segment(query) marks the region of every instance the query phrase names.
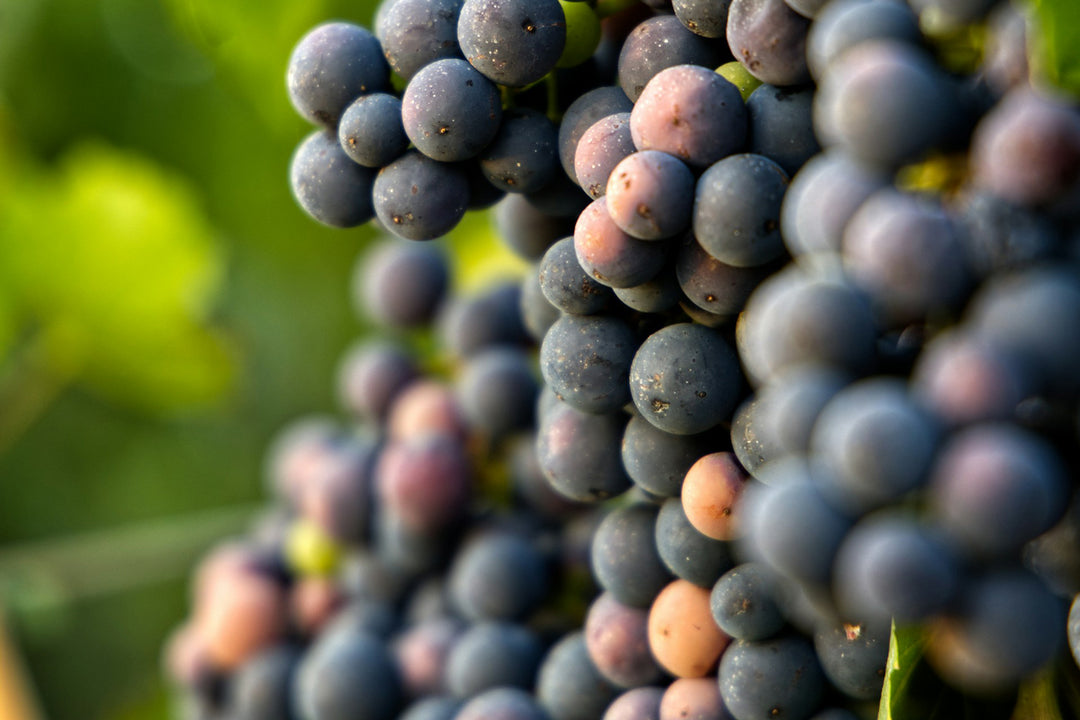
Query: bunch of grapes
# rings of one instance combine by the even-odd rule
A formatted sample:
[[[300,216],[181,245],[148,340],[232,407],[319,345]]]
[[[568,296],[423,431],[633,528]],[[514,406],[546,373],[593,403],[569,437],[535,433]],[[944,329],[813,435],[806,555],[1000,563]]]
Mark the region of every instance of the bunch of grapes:
[[[385,330],[346,353],[337,382],[344,418],[307,418],[283,430],[266,463],[274,507],[249,535],[211,552],[195,575],[191,618],[171,640],[167,660],[191,718],[221,720],[846,720],[875,717],[905,688],[883,690],[888,673],[903,669],[909,717],[944,717],[940,697],[916,695],[930,681],[987,717],[1009,718],[1021,689],[1080,657],[1080,315],[1080,107],[1044,83],[1030,61],[1031,23],[1023,7],[993,0],[383,0],[372,32],[349,22],[324,23],[299,40],[288,66],[289,98],[317,128],[296,149],[289,178],[298,204],[317,221],[341,228],[375,221],[387,237],[358,259],[352,296],[359,313]],[[464,297],[451,294],[452,260],[438,241],[472,209],[487,208],[505,245],[532,265],[526,277]]]

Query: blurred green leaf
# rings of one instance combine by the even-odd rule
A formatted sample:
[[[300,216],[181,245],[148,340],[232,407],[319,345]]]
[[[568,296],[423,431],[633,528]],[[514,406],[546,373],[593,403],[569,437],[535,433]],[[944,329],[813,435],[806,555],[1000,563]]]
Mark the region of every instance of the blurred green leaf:
[[[908,694],[906,689],[911,681],[915,670],[921,660],[925,645],[924,635],[918,627],[909,627],[898,629],[894,621],[890,633],[890,644],[886,667],[886,673],[882,689],[878,720],[900,720],[905,717],[904,710],[904,701]]]
[[[1036,70],[1052,84],[1076,97],[1080,97],[1080,3],[1075,0],[1031,0],[1035,18],[1035,25],[1032,46]]]
[[[219,401],[233,383],[234,363],[228,342],[209,326],[208,319],[224,268],[213,231],[190,187],[147,160],[100,145],[83,145],[66,155],[55,173],[26,169],[0,225],[0,278],[24,331],[42,342],[36,357],[46,363],[45,371],[58,378],[71,378],[123,405],[160,414],[199,409]]]

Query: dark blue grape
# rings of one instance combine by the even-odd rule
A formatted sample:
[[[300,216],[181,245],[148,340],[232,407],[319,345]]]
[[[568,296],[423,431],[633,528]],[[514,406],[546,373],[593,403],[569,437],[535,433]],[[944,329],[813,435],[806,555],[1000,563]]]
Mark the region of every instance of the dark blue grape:
[[[631,134],[638,150],[658,150],[674,155],[695,168],[704,168],[742,148],[747,134],[747,111],[738,89],[709,67],[683,64],[665,68],[654,75],[642,89],[631,113]]]
[[[548,716],[533,696],[523,690],[516,688],[503,687],[491,689],[474,697],[461,708],[454,720],[548,720]]]
[[[566,41],[566,23],[562,9],[556,0],[465,0],[458,20],[458,41],[467,60],[482,73],[496,83],[512,87],[522,87],[539,80],[553,70],[563,51]]]
[[[838,0],[829,3],[811,27],[806,42],[807,62],[813,77],[820,81],[831,63],[850,48],[867,41],[888,39],[918,47],[923,41],[918,18],[907,4],[877,0]]]
[[[885,170],[916,160],[945,138],[953,112],[953,96],[941,72],[931,59],[919,50],[896,41],[880,40],[860,44],[837,58],[821,81],[814,102],[814,125],[822,144],[828,147],[836,146],[865,164]]]
[[[583,634],[580,630],[565,636],[551,648],[541,665],[536,690],[536,698],[552,720],[595,720],[603,715],[607,707],[618,694],[618,689],[601,675],[589,657]]]
[[[296,698],[300,717],[310,720],[394,720],[401,705],[401,680],[393,658],[381,641],[366,633],[343,633],[321,635],[306,654],[297,672],[296,685]]]
[[[405,80],[410,80],[417,71],[436,60],[463,57],[457,42],[457,23],[463,0],[393,0],[380,5],[386,8],[377,18],[375,29],[390,67]]]
[[[442,342],[456,357],[467,357],[483,349],[495,346],[519,346],[528,344],[529,339],[519,311],[521,288],[515,283],[500,283],[476,296],[454,298],[446,307],[439,320],[439,328]]]
[[[699,178],[695,190],[693,209],[693,232],[697,241],[708,254],[721,262],[739,267],[760,266],[778,258],[785,252],[780,229],[780,208],[788,183],[788,177],[779,165],[766,157],[747,153],[727,157],[710,166]]]
[[[480,165],[485,176],[493,185],[508,193],[528,193],[538,191],[554,179],[556,173],[561,171],[557,151],[557,128],[543,113],[526,109],[511,109],[504,114],[500,128],[492,141],[480,155]]]
[[[570,218],[548,215],[537,208],[520,194],[512,193],[506,195],[495,207],[493,217],[494,226],[499,237],[516,255],[530,261],[539,260],[550,246],[559,239],[572,235],[576,217]]]
[[[545,336],[540,350],[540,369],[547,384],[567,403],[580,411],[599,414],[619,410],[631,399],[627,381],[631,362],[638,344],[635,333],[625,322],[613,316],[587,316],[565,315],[554,323]]]
[[[715,582],[710,595],[710,606],[713,617],[720,629],[735,639],[756,641],[766,639],[775,635],[784,627],[785,621],[776,599],[778,587],[774,576],[764,564],[750,562],[740,564],[728,570]]]
[[[527,428],[531,425],[538,389],[533,373],[531,360],[524,350],[508,347],[496,347],[476,353],[470,358],[463,369],[458,382],[457,395],[466,420],[474,427],[489,435],[502,436]]]
[[[732,567],[733,563],[728,543],[707,537],[696,529],[687,518],[681,500],[673,497],[666,500],[661,507],[655,526],[655,539],[658,553],[665,566],[676,576],[704,588],[712,588],[720,576]]]
[[[619,602],[630,607],[648,608],[659,593],[672,579],[657,551],[655,540],[655,527],[659,510],[655,505],[638,503],[613,510],[601,522],[592,539],[591,554],[592,569],[598,583]]]
[[[537,453],[544,473],[553,488],[561,495],[578,502],[596,502],[616,496],[630,488],[631,482],[622,465],[620,457],[620,442],[627,419],[621,412],[599,415],[582,412],[556,398],[554,407],[542,417],[537,439]]]
[[[376,171],[357,164],[346,155],[335,135],[322,131],[314,131],[297,148],[290,163],[290,185],[293,196],[302,209],[315,220],[332,227],[345,228],[362,225],[375,216],[372,194],[376,178]]]
[[[439,696],[427,696],[412,703],[404,709],[398,720],[455,720],[462,704],[459,699]]]
[[[386,419],[391,404],[401,390],[418,376],[418,370],[412,359],[403,350],[389,343],[374,343],[361,341],[351,347],[340,363],[338,374],[338,395],[344,408],[357,417],[378,422]]]
[[[784,457],[786,452],[775,437],[773,427],[767,419],[768,414],[767,409],[759,396],[755,394],[746,399],[737,409],[731,422],[731,444],[739,463],[751,474],[756,476],[760,468],[774,460]]]
[[[669,326],[651,335],[641,346],[634,357],[630,370],[630,387],[634,403],[641,415],[661,430],[677,434],[695,434],[707,430],[728,419],[738,400],[742,387],[742,379],[735,353],[721,336],[714,331],[698,325],[683,323]]]
[[[769,640],[756,642],[737,640],[728,647],[721,659],[719,670],[719,687],[724,704],[736,720],[771,720],[777,717],[805,720],[817,710],[825,689],[825,680],[812,645],[801,636],[789,635]]]
[[[714,434],[678,435],[664,432],[639,415],[633,415],[626,427],[622,442],[622,459],[627,472],[636,485],[653,495],[660,497],[674,497],[678,495],[686,473],[696,461],[716,448],[717,440]]]
[[[763,84],[751,93],[746,102],[748,121],[748,139],[747,148],[749,152],[764,156],[777,163],[789,177],[793,176],[803,165],[821,149],[813,129],[812,118],[813,90],[808,88],[799,89]]]
[[[669,262],[655,277],[638,285],[625,288],[613,288],[614,295],[625,306],[642,313],[662,313],[675,307],[683,297],[672,262],[669,257]]]
[[[446,682],[451,693],[460,698],[468,698],[495,687],[515,687],[527,690],[532,689],[543,653],[542,645],[537,635],[524,626],[506,622],[475,622],[454,644],[447,659]]]
[[[1051,258],[1061,246],[1058,230],[1047,216],[1013,204],[985,192],[973,192],[962,198],[957,220],[961,229],[960,239],[966,250],[968,264],[979,278],[986,278],[994,274],[1021,270]]]
[[[771,381],[760,388],[758,394],[763,410],[761,417],[762,431],[786,454],[808,454],[814,424],[827,403],[852,380],[848,376],[827,368],[806,365],[795,367],[774,377]]]
[[[561,311],[549,302],[543,293],[539,280],[539,268],[535,266],[525,275],[522,281],[519,308],[522,321],[530,338],[537,343],[541,342],[547,331],[561,315]]]
[[[401,102],[396,96],[386,93],[370,93],[359,97],[345,109],[338,127],[338,137],[344,151],[352,160],[366,167],[378,168],[388,164],[404,153],[408,146],[409,140],[402,125]]]
[[[301,655],[300,649],[290,645],[281,645],[258,654],[243,664],[235,673],[230,684],[230,704],[233,716],[238,720],[293,720],[295,716],[292,686],[294,677]]]
[[[539,190],[523,194],[529,203],[536,209],[545,214],[555,217],[575,219],[588,204],[588,199],[581,191],[579,186],[564,173],[556,173],[553,179]]]
[[[921,621],[944,609],[960,585],[955,558],[939,540],[915,520],[894,514],[870,514],[857,523],[845,537],[837,553],[833,578],[834,593],[843,616],[851,621],[886,625],[892,617],[899,624]]]
[[[707,38],[725,38],[727,21],[730,0],[722,0],[718,2],[707,2],[703,0],[672,0],[672,9],[675,15],[685,27],[695,34]]]
[[[611,304],[612,292],[610,288],[594,280],[587,274],[578,261],[572,237],[567,237],[558,241],[547,250],[539,265],[538,272],[539,285],[544,297],[553,305],[563,312],[580,315],[589,315],[601,312]]]
[[[849,697],[860,700],[876,700],[881,696],[890,641],[889,624],[880,625],[844,623],[839,625],[822,626],[814,634],[814,646],[821,666],[832,685]]]
[[[626,95],[636,103],[639,99],[645,87],[655,75],[669,67],[691,64],[710,70],[717,67],[730,58],[724,43],[699,36],[690,31],[673,15],[657,15],[643,21],[628,35],[621,48],[618,63],[618,75],[619,83]]]
[[[539,550],[525,539],[514,533],[493,530],[478,535],[469,540],[458,552],[450,569],[449,591],[454,604],[465,617],[474,620],[514,620],[523,618],[539,606],[548,591],[547,572],[545,561]]]
[[[402,97],[402,118],[405,132],[416,148],[430,158],[444,162],[460,161],[477,156],[492,142],[499,130],[502,119],[501,98],[497,87],[468,63],[458,58],[451,58],[436,61],[420,69],[409,82]]]
[[[446,297],[450,282],[450,270],[446,255],[442,248],[410,242],[387,241],[380,244],[372,251],[361,256],[355,264],[352,279],[352,298],[358,317],[369,317],[382,325],[394,328],[408,328],[429,324]]]
[[[935,419],[911,399],[904,382],[898,379],[881,376],[859,381],[839,391],[822,409],[813,428],[810,442],[811,450],[831,473],[830,489],[836,492],[844,505],[859,509],[867,509],[894,501],[925,483],[938,444],[940,429]]]
[[[373,201],[375,213],[384,226],[397,236],[412,240],[428,240],[440,237],[454,228],[464,215],[468,202],[468,184],[460,167],[433,160],[416,151],[409,151],[397,160],[381,169],[374,180]]]
[[[389,600],[354,597],[335,613],[329,622],[320,630],[320,635],[347,634],[368,634],[382,641],[388,640],[400,630],[400,618]]]
[[[935,458],[930,483],[931,508],[940,525],[953,541],[976,556],[1006,559],[1013,556],[1025,543],[1048,530],[1061,518],[1067,507],[1069,480],[1061,459],[1051,445],[1039,436],[1009,424],[979,424],[962,430],[948,439]]]
[[[381,92],[389,89],[389,70],[379,41],[365,28],[347,22],[332,22],[320,25],[308,32],[294,48],[290,57],[286,80],[290,99],[301,116],[332,131],[336,131],[340,117],[348,105],[358,96],[370,92]]]
[[[726,37],[732,54],[757,80],[777,86],[792,86],[806,83],[810,78],[805,56],[806,35],[810,24],[809,20],[793,11],[783,0],[732,0],[729,7]]]
[[[737,316],[756,287],[773,267],[740,267],[718,260],[708,253],[691,234],[686,237],[676,256],[675,272],[679,287],[686,298],[697,307],[715,316],[720,324]]]

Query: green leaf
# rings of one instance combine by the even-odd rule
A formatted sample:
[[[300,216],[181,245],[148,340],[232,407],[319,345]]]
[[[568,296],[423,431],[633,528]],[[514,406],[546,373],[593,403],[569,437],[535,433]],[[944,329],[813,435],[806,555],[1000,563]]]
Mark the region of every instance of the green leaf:
[[[904,717],[904,701],[908,694],[906,691],[921,660],[925,647],[925,636],[918,627],[909,627],[898,629],[894,621],[890,633],[890,643],[885,675],[878,715],[879,720],[899,720]]]
[[[1035,71],[1053,85],[1075,97],[1080,97],[1080,4],[1074,0],[1032,0],[1031,4],[1034,11],[1034,31],[1032,39],[1032,59]]]
[[[0,225],[0,282],[25,332],[44,338],[41,372],[80,383],[115,402],[160,415],[202,409],[219,401],[233,383],[234,362],[229,344],[208,320],[224,269],[215,233],[189,186],[142,157],[91,144],[68,153],[55,173],[25,171]]]

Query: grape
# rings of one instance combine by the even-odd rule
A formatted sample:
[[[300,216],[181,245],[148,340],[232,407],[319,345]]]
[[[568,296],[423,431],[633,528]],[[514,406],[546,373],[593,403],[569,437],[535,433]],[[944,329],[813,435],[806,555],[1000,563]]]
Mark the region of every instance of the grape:
[[[538,607],[547,592],[546,568],[544,559],[538,550],[524,538],[512,533],[493,530],[476,536],[467,542],[458,553],[449,572],[449,592],[455,606],[467,618],[474,620],[513,620],[523,618]]]
[[[741,640],[734,641],[723,657],[719,669],[719,684],[721,696],[725,705],[736,720],[768,720],[779,716],[796,720],[804,720],[814,713],[824,693],[825,681],[813,648],[807,640],[797,635],[786,635],[774,639],[756,642]]]
[[[631,112],[631,134],[638,150],[659,150],[674,155],[695,168],[704,168],[742,148],[747,134],[747,113],[738,88],[707,67],[683,64],[662,69],[644,85]]]
[[[561,311],[549,302],[543,293],[539,280],[539,268],[534,266],[524,277],[521,287],[519,309],[522,321],[530,338],[537,343],[541,342],[547,331],[561,315]]]
[[[620,462],[619,445],[626,421],[625,416],[616,413],[599,415],[582,412],[561,401],[557,401],[557,406],[543,418],[537,438],[537,453],[545,476],[556,491],[567,498],[581,502],[595,502],[619,495],[632,485]]]
[[[586,92],[571,103],[564,114],[559,127],[558,142],[560,159],[566,175],[575,183],[581,183],[575,172],[575,162],[577,147],[583,134],[597,122],[606,116],[629,112],[634,104],[619,87],[605,86]]]
[[[465,0],[458,21],[458,41],[467,60],[478,70],[495,83],[512,87],[521,87],[539,80],[552,70],[562,54],[567,38],[567,29],[564,14],[557,0]]]
[[[402,440],[436,434],[462,439],[467,435],[467,426],[461,409],[452,390],[445,385],[433,380],[423,379],[412,383],[396,397],[391,407],[387,422],[390,440]]]
[[[336,131],[340,117],[348,105],[359,95],[370,92],[381,92],[389,89],[389,70],[379,42],[367,29],[350,23],[332,22],[320,25],[308,32],[294,48],[289,60],[286,80],[289,97],[298,113],[308,121]]]
[[[607,707],[618,694],[618,688],[608,682],[599,672],[589,657],[582,632],[576,631],[566,635],[551,648],[541,665],[535,693],[537,698],[551,720],[593,720],[602,716]]]
[[[710,329],[687,323],[668,326],[648,337],[637,351],[630,368],[630,386],[634,404],[643,417],[659,429],[676,434],[695,434],[708,430],[729,417],[737,402],[741,388],[741,379],[735,354],[722,337]]]
[[[474,697],[465,704],[455,716],[455,720],[548,720],[544,711],[530,694],[518,688],[500,687],[491,689]]]
[[[957,221],[961,229],[960,238],[967,252],[968,263],[978,277],[987,278],[994,274],[1025,269],[1048,259],[1058,251],[1060,240],[1058,231],[1047,217],[984,192],[974,192],[964,196]]]
[[[751,562],[740,564],[728,570],[715,583],[710,594],[710,611],[716,623],[722,630],[733,638],[753,641],[766,639],[775,635],[784,627],[785,622],[775,598],[778,590],[773,576],[764,564]]]
[[[912,401],[903,382],[886,376],[859,381],[839,391],[822,409],[813,428],[810,444],[812,452],[830,472],[832,479],[831,487],[838,493],[840,503],[860,509],[867,509],[894,501],[925,483],[937,447],[940,430],[935,420]]]
[[[661,507],[655,527],[655,540],[659,555],[664,564],[675,576],[703,588],[711,588],[719,576],[731,568],[733,563],[728,545],[701,533],[688,519],[681,498],[668,498]]]
[[[376,23],[376,34],[382,44],[384,54],[392,70],[407,82],[423,67],[437,60],[463,57],[457,42],[457,23],[463,0],[394,0],[380,5],[386,10],[380,14]]]
[[[652,495],[663,497],[678,496],[686,473],[697,460],[707,454],[716,441],[712,434],[678,435],[664,432],[636,413],[630,420],[623,435],[621,453],[624,467],[635,484]]]
[[[945,315],[958,309],[967,297],[971,281],[964,250],[953,222],[938,205],[891,189],[882,189],[867,198],[852,216],[843,234],[842,245],[844,264],[852,279],[869,294],[887,324],[897,325],[918,320],[932,314]]]
[[[616,317],[565,315],[554,323],[545,336],[540,353],[540,366],[544,379],[562,400],[580,411],[600,414],[619,410],[630,400],[630,394],[627,382],[631,362],[638,344],[634,332],[626,323]]]
[[[443,343],[454,355],[464,358],[493,346],[519,346],[528,344],[528,336],[518,309],[520,302],[520,287],[515,283],[506,282],[497,284],[474,296],[457,298],[447,306],[439,322]]]
[[[726,36],[732,55],[755,77],[765,83],[780,86],[804,85],[810,78],[805,56],[806,35],[810,23],[806,18],[796,13],[781,0],[732,0],[729,7]]]
[[[812,75],[819,81],[824,77],[829,66],[846,51],[864,42],[887,39],[919,47],[923,41],[918,19],[908,4],[876,0],[839,0],[828,4],[811,26],[806,43],[807,62]]]
[[[579,139],[573,160],[576,180],[590,197],[594,199],[606,193],[608,179],[616,165],[625,157],[635,152],[629,124],[630,112],[612,114],[601,118],[586,129]]]
[[[765,156],[779,165],[789,178],[821,150],[813,130],[812,119],[812,90],[786,88],[765,84],[755,89],[745,101],[748,119],[748,137],[747,148],[750,153]]]
[[[931,509],[945,532],[965,549],[979,556],[1006,558],[1014,556],[1023,544],[1051,528],[1066,511],[1069,480],[1056,451],[1042,438],[1013,426],[1002,424],[981,424],[971,426],[950,437],[935,458],[930,483]]]
[[[292,720],[293,695],[292,683],[301,654],[298,648],[290,645],[279,645],[253,657],[237,670],[232,680],[230,699],[234,717],[238,720]]]
[[[644,150],[627,155],[611,170],[606,189],[607,209],[616,225],[633,237],[644,240],[659,240],[677,235],[689,226],[693,204],[694,176],[686,165],[674,156],[654,150]]]
[[[721,261],[711,256],[691,234],[685,240],[676,257],[675,272],[678,286],[693,305],[715,316],[720,324],[737,316],[748,298],[772,267],[738,267]]]
[[[538,267],[539,286],[544,297],[554,306],[563,312],[580,315],[589,315],[601,312],[611,304],[612,292],[610,288],[592,279],[583,269],[577,259],[573,237],[567,237],[556,242],[545,253]]]
[[[834,686],[846,695],[855,699],[872,700],[880,697],[886,670],[886,663],[889,650],[889,625],[885,624],[877,627],[871,625],[846,623],[836,626],[821,627],[814,635],[814,646],[825,675]]]
[[[582,268],[598,281],[611,287],[632,287],[647,281],[656,276],[663,265],[666,251],[663,243],[643,241],[629,235],[616,224],[608,210],[606,196],[601,196],[592,202],[580,215],[574,230],[575,249]]]
[[[430,323],[446,297],[450,282],[450,271],[445,253],[439,247],[395,240],[380,243],[372,251],[361,256],[354,267],[351,292],[358,317],[369,317],[381,325],[394,328],[411,328]]]
[[[501,436],[530,427],[538,390],[533,373],[531,359],[524,351],[509,347],[495,347],[477,353],[470,358],[463,369],[458,386],[458,397],[464,416],[471,425],[490,435]]]
[[[787,175],[779,165],[764,156],[751,154],[738,154],[723,159],[710,166],[698,180],[694,194],[693,213],[693,233],[699,244],[710,256],[724,263],[738,267],[759,266],[779,258],[784,250],[779,224],[781,202],[788,185]]]
[[[424,66],[410,79],[402,97],[402,118],[405,131],[417,150],[432,159],[444,162],[460,161],[477,156],[497,136],[503,116],[498,88],[468,63],[461,59],[451,58],[436,61]]]
[[[877,40],[860,44],[836,59],[822,79],[814,101],[814,125],[823,146],[836,146],[859,161],[874,168],[886,170],[917,159],[942,140],[947,132],[953,112],[953,98],[940,71],[920,50],[893,40]]]
[[[675,307],[681,301],[682,294],[670,256],[668,263],[655,277],[638,285],[625,288],[613,288],[614,295],[625,306],[642,313],[662,313]]]
[[[462,170],[457,166],[433,160],[413,149],[380,170],[374,181],[372,195],[375,214],[383,225],[397,236],[411,240],[430,240],[444,235],[457,225],[464,215],[468,201],[468,185]]]
[[[493,140],[480,154],[480,164],[485,177],[496,187],[510,193],[526,193],[538,191],[550,182],[560,170],[557,152],[557,130],[553,123],[539,112],[526,109],[512,109],[504,113],[501,125]]]
[[[886,184],[885,176],[861,166],[843,153],[834,151],[820,154],[810,159],[792,179],[781,208],[781,234],[790,253],[796,257],[816,253],[834,253],[840,251],[843,230],[858,207],[872,194]]]
[[[658,15],[640,22],[628,36],[622,46],[618,61],[618,73],[619,83],[626,95],[635,103],[639,102],[644,89],[654,76],[668,68],[683,65],[693,65],[709,71],[731,58],[723,43],[698,36],[687,29],[674,15]],[[688,90],[687,97],[693,94],[692,90]]]
[[[359,97],[344,110],[338,128],[338,137],[344,151],[354,161],[366,167],[378,168],[391,162],[404,153],[408,146],[409,140],[402,125],[401,102],[396,96],[386,93],[370,93]]]
[[[706,455],[697,460],[687,471],[682,487],[681,502],[687,520],[700,533],[715,540],[731,540],[739,535],[737,504],[745,482],[749,479],[746,472],[738,463],[734,454],[730,452],[720,452]]]
[[[659,593],[671,581],[671,576],[660,559],[654,538],[658,507],[646,504],[634,504],[611,511],[599,525],[593,537],[591,548],[591,563],[597,582],[621,604],[637,608],[648,608]]]
[[[753,475],[758,475],[761,468],[772,461],[784,456],[785,452],[773,434],[773,429],[767,421],[767,409],[758,395],[752,395],[737,408],[732,420],[731,433],[732,446],[740,465]]]
[[[814,424],[827,403],[850,382],[850,377],[827,368],[810,365],[801,365],[779,374],[759,389],[758,396],[761,403],[761,432],[771,439],[785,454],[804,454],[809,451]]]
[[[621,604],[608,592],[597,597],[590,605],[584,626],[585,643],[590,657],[597,669],[607,680],[622,688],[633,688],[657,682],[661,679],[662,672],[650,653],[648,639],[648,613],[645,609],[634,608]]]
[[[607,708],[602,720],[660,720],[660,706],[664,692],[662,688],[656,687],[639,687],[627,691],[618,696]]]
[[[565,46],[556,65],[557,68],[571,68],[581,65],[592,57],[601,39],[601,21],[596,12],[588,3],[572,0],[559,0],[565,18],[567,31]]]
[[[495,687],[514,687],[528,690],[532,689],[543,652],[539,638],[525,626],[504,622],[487,621],[473,624],[456,641],[450,651],[446,667],[446,684],[452,694],[462,699],[469,698]]]
[[[674,14],[685,27],[695,34],[707,38],[724,38],[726,34],[726,27],[730,0],[723,0],[719,2],[706,2],[702,0],[672,0],[672,7]]]
[[[523,196],[515,193],[506,195],[495,207],[493,221],[498,236],[515,254],[527,260],[539,260],[550,246],[560,238],[572,235],[574,226],[574,219],[552,216],[542,212]]]
[[[315,220],[331,227],[346,228],[364,224],[375,215],[372,194],[376,178],[375,171],[357,164],[347,156],[335,136],[325,131],[314,131],[297,148],[290,163],[290,185],[293,196],[304,211]]]
[[[564,173],[556,173],[553,179],[539,190],[523,194],[530,204],[535,208],[546,214],[562,218],[576,218],[588,204],[588,198],[582,194],[579,186]]]
[[[838,603],[845,617],[858,622],[887,623],[891,617],[899,624],[921,621],[942,610],[958,588],[959,582],[955,559],[944,545],[916,521],[886,512],[868,515],[857,523],[845,537],[837,553],[833,581]]]
[[[1029,81],[1030,73],[1028,58],[1028,24],[1030,20],[1030,9],[1015,7],[1010,3],[1001,3],[991,11],[987,19],[988,32],[986,46],[982,64],[982,71],[988,85],[997,93],[1004,94],[1010,89]]]
[[[391,720],[396,717],[402,698],[400,677],[392,656],[382,643],[372,636],[364,633],[339,633],[322,636],[305,655],[299,667],[296,685],[297,701],[302,717],[312,720]]]
[[[463,447],[457,439],[446,435],[427,434],[393,442],[382,452],[376,472],[376,480],[379,500],[409,526],[421,532],[443,529],[463,517],[472,491],[472,469]]]
[[[223,576],[202,594],[201,603],[205,609],[199,619],[197,629],[207,657],[215,667],[225,670],[235,669],[257,654],[268,649],[284,638],[286,630],[286,597],[279,583],[264,575],[235,569]]]
[[[730,716],[723,704],[717,683],[711,677],[707,678],[678,678],[665,690],[660,707],[660,720],[727,720]]]
[[[654,600],[649,611],[648,628],[649,643],[654,657],[664,669],[679,678],[700,678],[710,674],[730,641],[729,637],[718,628],[712,619],[709,604],[709,591],[684,580],[678,579],[668,584]]]
[[[458,699],[440,696],[428,696],[414,702],[405,708],[398,720],[455,720],[462,703]]]
[[[402,675],[403,686],[407,695],[414,698],[448,692],[448,683],[446,677],[448,660],[452,651],[462,636],[464,628],[460,621],[444,617],[438,617],[411,623],[394,638],[392,650]]]

